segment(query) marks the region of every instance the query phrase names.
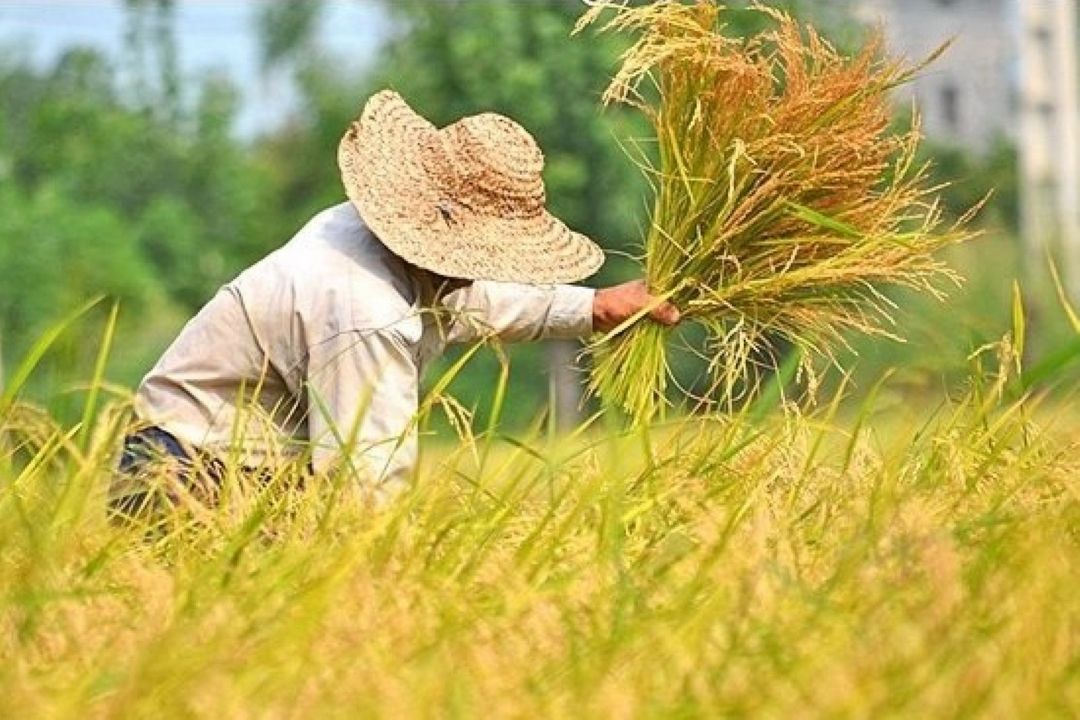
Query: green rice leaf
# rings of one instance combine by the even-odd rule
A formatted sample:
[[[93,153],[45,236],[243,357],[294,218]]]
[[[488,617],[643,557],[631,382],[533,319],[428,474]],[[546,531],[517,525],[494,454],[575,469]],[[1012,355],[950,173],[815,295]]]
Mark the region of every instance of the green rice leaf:
[[[803,205],[789,201],[787,204],[792,216],[821,228],[835,232],[852,239],[860,239],[865,236],[856,228]]]

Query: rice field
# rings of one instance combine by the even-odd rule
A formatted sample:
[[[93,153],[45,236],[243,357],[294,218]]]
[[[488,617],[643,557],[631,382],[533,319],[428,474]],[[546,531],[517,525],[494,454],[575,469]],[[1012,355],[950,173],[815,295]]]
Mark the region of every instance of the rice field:
[[[509,437],[491,431],[459,444],[431,440],[416,487],[381,513],[350,504],[346,482],[333,478],[288,492],[227,477],[218,508],[187,504],[154,527],[109,523],[103,496],[126,419],[122,404],[102,404],[91,383],[87,425],[64,426],[6,392],[0,405],[4,447],[0,493],[0,718],[201,717],[1075,717],[1080,708],[1078,619],[1080,424],[1074,392],[1025,393],[1017,383],[1015,341],[985,349],[964,389],[917,408],[885,381],[849,399],[847,390],[809,410],[783,399],[777,383],[735,415],[685,418],[625,431],[602,420],[554,442],[540,432]]]
[[[854,371],[825,392],[808,379],[856,334],[892,336],[893,285],[940,300],[936,280],[959,280],[937,251],[970,239],[965,222],[947,227],[915,156],[918,130],[893,135],[887,91],[921,69],[882,60],[875,44],[850,59],[762,4],[779,29],[749,44],[722,34],[716,2],[615,6],[597,1],[581,27],[613,11],[606,29],[640,34],[612,88],[654,120],[656,165],[639,160],[656,192],[643,248],[645,278],[704,328],[714,391],[697,408],[723,408],[707,415],[674,404],[666,335],[657,326],[627,324],[594,350],[593,388],[609,407],[566,436],[547,431],[542,420],[520,433],[497,423],[513,400],[505,372],[497,377],[483,427],[447,390],[471,349],[436,383],[422,409],[424,455],[413,487],[385,509],[365,508],[347,475],[303,479],[287,467],[261,483],[227,465],[216,504],[183,497],[177,506],[138,521],[118,522],[106,514],[106,495],[130,419],[130,390],[110,384],[107,369],[118,318],[113,306],[94,367],[71,388],[42,377],[42,362],[94,301],[47,329],[22,362],[0,374],[0,718],[950,718],[1074,718],[1080,716],[1080,388],[1071,368],[1080,356],[1080,319],[1053,278],[1071,337],[1032,351],[1020,289],[1015,284],[1011,333],[971,353],[967,378],[914,388],[898,373],[856,381]],[[964,307],[953,300],[922,313],[949,352],[966,352]],[[755,382],[746,381],[760,344],[776,333],[795,348]],[[972,261],[998,290],[1006,263],[980,249]],[[46,411],[33,395],[77,397],[75,415]]]

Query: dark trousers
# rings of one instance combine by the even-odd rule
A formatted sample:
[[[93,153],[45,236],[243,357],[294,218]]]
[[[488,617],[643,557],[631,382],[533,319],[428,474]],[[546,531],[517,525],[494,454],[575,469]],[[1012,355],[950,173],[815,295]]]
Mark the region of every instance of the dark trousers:
[[[153,426],[132,434],[125,438],[114,484],[115,492],[110,493],[109,508],[113,516],[133,518],[167,505],[175,505],[182,494],[192,494],[198,501],[213,505],[217,503],[221,484],[226,475],[225,465],[219,458],[187,448],[174,436],[161,428]],[[265,488],[275,485],[285,489],[302,489],[313,473],[309,463],[294,475],[284,475],[287,481],[274,480],[274,473],[268,468],[242,467],[237,470],[243,480],[253,486]]]
[[[220,463],[210,458],[201,458],[198,464],[176,437],[161,428],[153,426],[128,435],[125,439],[109,501],[109,511],[116,517],[136,517],[170,502],[175,502],[178,486],[190,490],[199,487],[212,486],[219,483],[221,475]]]
[[[174,435],[157,427],[150,427],[126,437],[117,471],[122,474],[134,475],[145,469],[151,462],[164,456],[169,456],[190,467],[192,459]]]

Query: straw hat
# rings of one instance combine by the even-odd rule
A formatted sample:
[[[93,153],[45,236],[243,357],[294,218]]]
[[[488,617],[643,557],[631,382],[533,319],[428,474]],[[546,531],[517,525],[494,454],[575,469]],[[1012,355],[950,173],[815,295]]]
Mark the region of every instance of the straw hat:
[[[545,210],[545,192],[542,179],[543,155],[530,133],[507,117],[490,113],[466,117],[440,130],[413,111],[396,92],[385,90],[369,98],[358,120],[352,123],[340,142],[338,160],[347,194],[368,226],[391,251],[410,263],[448,277],[493,280],[539,284],[573,282],[593,274],[605,260],[602,250],[588,238],[573,231]]]

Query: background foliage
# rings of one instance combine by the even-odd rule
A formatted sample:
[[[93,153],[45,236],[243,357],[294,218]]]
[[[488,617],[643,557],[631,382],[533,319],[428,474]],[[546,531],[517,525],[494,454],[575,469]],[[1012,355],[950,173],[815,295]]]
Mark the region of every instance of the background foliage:
[[[118,65],[92,49],[73,48],[44,71],[19,55],[0,53],[0,262],[6,279],[0,285],[0,355],[10,366],[52,319],[99,292],[122,301],[120,340],[108,376],[122,384],[132,386],[165,346],[182,322],[239,270],[283,242],[315,212],[344,199],[334,160],[337,140],[368,94],[387,85],[400,91],[419,110],[440,126],[468,113],[491,110],[512,115],[535,134],[546,152],[550,206],[573,226],[600,239],[614,253],[595,283],[615,282],[635,273],[623,254],[634,251],[642,235],[644,183],[617,140],[645,133],[637,118],[619,110],[600,111],[599,96],[619,53],[618,41],[593,36],[570,38],[568,33],[581,8],[574,0],[511,3],[482,0],[385,2],[394,29],[377,61],[361,76],[348,76],[314,41],[320,3],[295,0],[265,4],[257,17],[265,72],[290,75],[302,97],[297,112],[282,126],[257,138],[238,138],[233,130],[239,107],[238,91],[225,76],[182,79],[177,69],[170,0],[128,0],[127,53]],[[874,366],[926,356],[922,349],[948,339],[955,351],[925,372],[962,371],[968,351],[988,340],[1008,312],[1008,283],[998,275],[983,283],[973,262],[974,294],[959,296],[947,314],[932,305],[909,317],[915,341],[910,347],[863,347],[863,363]],[[944,199],[957,213],[996,185],[999,191],[984,217],[996,236],[990,257],[1009,262],[1017,257],[1007,236],[1017,219],[1013,150],[1005,145],[984,159],[934,147],[943,178],[958,179]],[[522,423],[538,413],[548,394],[540,349],[514,348],[511,423]],[[89,372],[95,348],[71,340],[54,355],[36,390],[41,399],[64,405],[54,392],[57,376],[81,378]],[[482,406],[495,360],[483,355],[454,387],[468,405]],[[734,34],[752,30],[747,18],[735,18]]]

